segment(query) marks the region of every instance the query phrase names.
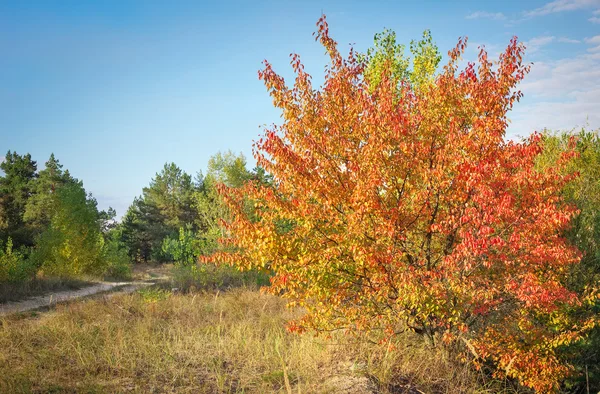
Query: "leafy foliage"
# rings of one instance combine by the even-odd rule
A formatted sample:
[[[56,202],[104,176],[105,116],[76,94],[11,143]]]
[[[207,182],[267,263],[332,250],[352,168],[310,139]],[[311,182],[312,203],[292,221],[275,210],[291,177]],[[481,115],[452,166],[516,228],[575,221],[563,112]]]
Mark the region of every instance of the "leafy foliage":
[[[190,266],[195,264],[197,260],[197,255],[198,255],[196,246],[195,237],[191,229],[191,225],[186,228],[180,227],[178,237],[174,238],[168,237],[164,239],[162,248],[164,253],[171,256],[177,265],[178,264],[184,266]]]
[[[561,235],[578,211],[563,198],[560,190],[574,177],[564,170],[572,149],[554,166],[538,172],[534,166],[543,146],[537,133],[521,143],[504,140],[508,112],[522,94],[515,89],[530,68],[522,63],[523,47],[514,37],[494,67],[482,49],[478,61],[459,72],[457,62],[467,43],[463,38],[449,54],[449,62],[429,84],[421,84],[422,78],[406,82],[400,90],[393,68],[385,64],[379,81],[368,75],[369,66],[352,51],[343,59],[323,17],[318,24],[317,38],[331,56],[322,89],[315,89],[298,56],[293,54],[291,63],[297,78],[290,89],[267,61],[259,75],[283,115],[283,125],[270,127],[255,145],[257,163],[273,176],[275,188],[251,181],[242,188],[220,187],[233,218],[226,225],[228,250],[216,254],[213,260],[248,268],[267,267],[275,272],[269,289],[306,308],[309,314],[289,326],[293,331],[346,329],[359,333],[381,330],[389,335],[406,328],[425,335],[434,343],[460,345],[476,357],[477,365],[484,359],[496,365],[497,374],[518,378],[523,384],[541,391],[554,390],[570,370],[557,353],[557,347],[577,341],[596,323],[593,316],[573,317],[568,308],[589,303],[594,294],[581,295],[567,288],[570,268],[578,264],[581,253]],[[248,199],[256,203],[252,218],[243,207]],[[428,61],[420,73],[424,76],[432,76]],[[438,58],[434,50],[424,50],[425,57]]]
[[[108,235],[115,227],[116,212],[110,207],[107,212],[97,212],[96,200],[86,194],[81,182],[71,177],[52,153],[43,170],[37,172],[37,165],[29,154],[22,156],[9,151],[4,162],[0,164],[3,173],[0,177],[0,245],[6,242],[6,249],[2,248],[1,258],[2,262],[0,281],[6,283],[11,282],[11,286],[18,292],[26,293],[25,288],[44,288],[42,282],[34,284],[39,268],[47,275],[57,275],[63,278],[76,277],[81,274],[90,275],[100,275],[105,268],[110,266],[111,273],[117,270],[125,274],[128,269],[128,262],[122,259],[122,251],[118,251],[112,243],[104,250],[103,234],[109,239]]]
[[[577,206],[579,213],[572,221],[572,226],[565,232],[565,236],[583,252],[581,263],[572,267],[568,284],[569,288],[581,294],[600,283],[600,182],[600,139],[599,132],[582,129],[576,132],[568,132],[554,133],[547,130],[543,136],[544,150],[537,160],[538,169],[543,170],[554,165],[568,149],[574,137],[577,156],[565,167],[565,172],[576,172],[580,175],[564,187],[563,194],[566,200]],[[584,387],[589,384],[592,391],[600,391],[600,327],[596,327],[585,339],[564,349],[565,357],[571,361],[580,373],[578,377],[567,383]],[[600,299],[589,306],[596,314],[600,314]],[[582,314],[581,308],[573,308],[571,314]]]
[[[229,211],[218,192],[218,184],[224,184],[230,187],[240,187],[256,175],[246,169],[246,158],[241,154],[237,155],[229,151],[225,153],[219,152],[211,157],[208,162],[208,170],[206,176],[199,175],[199,189],[194,195],[194,206],[197,212],[197,223],[200,253],[204,255],[210,255],[219,248],[218,239],[224,236],[223,229],[219,221],[229,218]]]
[[[67,184],[58,190],[52,208],[53,214],[49,226],[41,235],[32,256],[38,263],[44,273],[60,276],[70,276],[83,274],[100,275],[107,266],[102,258],[102,251],[104,242],[100,228],[95,200],[87,196],[81,182]]]
[[[410,57],[405,56],[405,46],[396,42],[396,32],[387,29],[375,35],[373,47],[368,49],[366,53],[357,55],[359,61],[365,63],[364,78],[369,84],[370,93],[374,91],[384,78],[389,78],[397,88],[402,88],[402,82],[410,82],[415,89],[432,81],[434,75],[441,60],[441,56],[437,46],[433,41],[429,30],[425,31],[421,40],[410,42],[410,52],[413,56],[412,63]]]
[[[106,237],[102,253],[102,259],[105,261],[106,267],[104,274],[106,278],[125,280],[131,279],[131,261],[126,247],[120,239],[119,231],[113,230]]]
[[[36,267],[28,260],[26,258],[23,253],[13,249],[12,239],[10,237],[5,246],[0,243],[0,284],[7,282],[22,282],[34,278],[36,271]]]
[[[22,218],[34,229],[34,234],[39,235],[43,230],[49,226],[52,217],[54,213],[56,193],[65,185],[77,182],[70,175],[68,170],[63,172],[62,166],[52,153],[50,157],[45,164],[45,168],[37,174],[37,179],[32,185],[32,195],[27,201],[26,208]]]

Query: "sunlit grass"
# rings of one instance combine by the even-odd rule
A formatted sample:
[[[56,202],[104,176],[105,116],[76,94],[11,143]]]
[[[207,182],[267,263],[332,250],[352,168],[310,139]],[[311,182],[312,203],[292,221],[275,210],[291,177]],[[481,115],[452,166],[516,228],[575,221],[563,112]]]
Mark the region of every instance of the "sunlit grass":
[[[186,294],[173,294],[169,291],[153,288],[130,294],[92,299],[60,306],[52,311],[36,315],[16,316],[0,320],[0,392],[90,392],[111,393],[115,392],[240,393],[322,393],[403,392],[410,387],[426,392],[445,392],[449,393],[486,392],[475,374],[465,367],[459,367],[440,350],[433,350],[411,335],[399,337],[396,351],[356,342],[343,335],[326,338],[292,334],[285,330],[284,323],[303,312],[286,308],[283,300],[246,287],[223,292]],[[488,392],[498,392],[497,386]]]

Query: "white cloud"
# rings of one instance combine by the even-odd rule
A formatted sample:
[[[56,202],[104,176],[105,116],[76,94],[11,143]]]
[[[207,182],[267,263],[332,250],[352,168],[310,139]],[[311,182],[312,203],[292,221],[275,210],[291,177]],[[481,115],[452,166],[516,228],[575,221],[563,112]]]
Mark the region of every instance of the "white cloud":
[[[552,36],[541,36],[539,37],[535,37],[529,40],[524,43],[528,54],[534,53],[541,49],[541,47],[545,46],[551,43],[555,40],[556,37]]]
[[[600,35],[598,35],[593,37],[587,38],[585,40],[586,43],[594,45],[593,47],[588,48],[588,52],[600,52]]]
[[[483,11],[477,11],[470,14],[465,17],[467,19],[487,19],[498,20],[502,20],[506,19],[506,17],[503,13],[499,12],[498,13],[494,13]]]
[[[596,35],[596,36],[585,38],[585,42],[589,44],[597,45],[600,44],[600,35]]]
[[[596,9],[598,10],[593,11],[593,15],[599,15],[600,17],[600,9]]]
[[[600,6],[600,0],[556,0],[551,2],[547,3],[541,7],[525,12],[524,15],[530,17],[539,16],[568,11],[572,11],[584,9],[594,7]]]
[[[596,24],[600,24],[600,17],[591,17],[593,18],[589,18],[588,21],[589,21]]]
[[[527,135],[535,130],[540,131],[545,127],[556,130],[562,130],[571,129],[575,127],[588,126],[595,129],[600,127],[600,114],[597,109],[600,108],[600,48],[596,50],[600,36],[585,39],[585,41],[590,47],[586,53],[571,58],[567,58],[554,61],[534,63],[531,71],[519,88],[525,95],[523,102],[517,105],[511,115],[512,123],[509,131],[509,135]]]
[[[560,37],[558,40],[558,42],[565,43],[572,43],[574,44],[581,43],[581,41],[576,39],[572,39],[565,37]]]

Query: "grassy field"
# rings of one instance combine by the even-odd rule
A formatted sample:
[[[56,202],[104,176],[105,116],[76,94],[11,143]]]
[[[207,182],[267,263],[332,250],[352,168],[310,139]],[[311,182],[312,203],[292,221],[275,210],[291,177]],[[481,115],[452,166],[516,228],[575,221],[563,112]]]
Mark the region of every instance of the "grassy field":
[[[7,317],[0,322],[0,393],[37,393],[105,393],[128,392],[151,393],[387,393],[457,393],[512,392],[497,381],[483,385],[481,377],[451,361],[442,351],[429,349],[410,334],[399,338],[396,351],[388,351],[372,345],[361,344],[341,335],[330,339],[286,333],[283,322],[303,312],[286,308],[283,300],[249,288],[191,294],[173,294],[169,291],[152,288],[133,293],[96,298],[59,306],[49,312]]]

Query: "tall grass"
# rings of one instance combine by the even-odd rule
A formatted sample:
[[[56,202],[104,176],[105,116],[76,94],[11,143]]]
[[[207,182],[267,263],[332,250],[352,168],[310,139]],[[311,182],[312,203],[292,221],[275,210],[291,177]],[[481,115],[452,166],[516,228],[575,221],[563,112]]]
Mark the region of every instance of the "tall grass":
[[[254,270],[246,271],[241,271],[236,267],[225,265],[203,264],[196,264],[188,266],[175,264],[171,270],[171,284],[180,291],[185,292],[200,290],[207,290],[211,291],[239,287],[259,288],[270,284],[268,274]]]
[[[395,351],[354,341],[343,335],[334,335],[331,339],[288,333],[283,326],[286,321],[302,314],[302,310],[286,308],[282,299],[243,287],[226,292],[175,294],[154,287],[132,294],[88,300],[61,306],[45,314],[4,318],[0,322],[0,392],[21,393],[33,392],[158,393],[319,393],[418,392],[463,393],[500,392],[499,386],[485,389],[476,375],[466,368],[459,367],[440,351],[430,349],[411,336],[400,337]]]

